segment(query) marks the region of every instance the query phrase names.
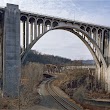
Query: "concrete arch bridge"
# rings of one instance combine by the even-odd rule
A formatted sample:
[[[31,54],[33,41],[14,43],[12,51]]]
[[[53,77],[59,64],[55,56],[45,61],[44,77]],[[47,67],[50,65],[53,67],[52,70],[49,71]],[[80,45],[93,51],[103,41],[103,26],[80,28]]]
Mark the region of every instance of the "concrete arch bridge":
[[[59,29],[67,31],[72,33],[79,37],[84,43],[87,47],[92,55],[96,64],[96,76],[97,80],[100,84],[103,90],[110,92],[110,27],[103,26],[89,23],[82,22],[71,20],[43,15],[27,12],[25,12],[21,11],[17,5],[9,4],[4,8],[0,8],[0,57],[1,63],[0,67],[0,71],[3,76],[3,89],[4,95],[7,95],[13,97],[18,96],[20,78],[20,74],[21,62],[23,62],[29,51],[40,38],[48,32],[52,30],[56,30]],[[20,36],[22,36],[23,41],[22,43],[23,47],[21,51],[20,42]]]

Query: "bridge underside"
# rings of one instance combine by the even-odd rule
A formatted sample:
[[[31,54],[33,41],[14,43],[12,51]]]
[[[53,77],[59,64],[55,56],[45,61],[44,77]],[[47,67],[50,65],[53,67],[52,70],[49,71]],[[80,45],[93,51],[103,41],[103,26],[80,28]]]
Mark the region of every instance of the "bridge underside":
[[[49,31],[57,29],[62,29],[71,32],[80,38],[84,43],[87,47],[91,53],[96,63],[97,68],[96,71],[96,76],[95,76],[100,85],[102,89],[108,92],[110,92],[110,45],[110,28],[102,26],[91,24],[80,22],[74,21],[58,18],[41,15],[33,14],[32,13],[20,12],[20,11],[16,5],[8,4],[6,8],[4,10],[4,18],[2,22],[1,21],[0,28],[0,74],[4,73],[3,74],[3,93],[11,97],[15,97],[18,96],[19,92],[20,73],[21,63],[20,65],[21,59],[23,63],[23,61],[27,55],[29,51],[33,46],[43,35]],[[22,40],[23,39],[22,43],[21,56],[20,55],[20,36]],[[3,22],[5,24],[1,25]]]

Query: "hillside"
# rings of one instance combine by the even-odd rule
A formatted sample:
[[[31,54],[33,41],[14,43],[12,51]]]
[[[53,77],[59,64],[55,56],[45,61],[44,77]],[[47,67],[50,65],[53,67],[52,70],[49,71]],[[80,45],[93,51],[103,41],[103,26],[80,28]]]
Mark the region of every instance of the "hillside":
[[[28,54],[24,62],[24,64],[27,64],[29,62],[35,62],[43,64],[48,64],[63,65],[67,65],[65,64],[70,65],[93,65],[94,63],[94,61],[92,60],[77,60],[71,61],[73,60],[65,58],[58,56],[43,54],[42,54],[34,50],[31,50]]]

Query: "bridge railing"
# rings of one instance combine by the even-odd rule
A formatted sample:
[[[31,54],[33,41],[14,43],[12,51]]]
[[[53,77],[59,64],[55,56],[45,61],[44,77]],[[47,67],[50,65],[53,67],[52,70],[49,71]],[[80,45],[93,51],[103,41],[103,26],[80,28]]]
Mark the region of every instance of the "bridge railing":
[[[54,16],[46,14],[40,14],[36,12],[27,11],[25,10],[21,10],[21,13],[26,13],[33,14],[38,16],[49,17],[60,20],[71,22],[75,22],[89,25],[93,25],[96,26],[110,29],[110,26],[106,26],[98,24],[91,23],[77,20],[73,19],[75,20],[69,18],[65,18],[57,16]]]
[[[23,10],[21,10],[21,13],[28,13],[36,15],[45,17],[49,17],[60,20],[71,22],[75,22],[89,25],[93,25],[96,26],[110,29],[110,26],[106,26],[98,24],[91,23],[77,20],[73,19],[75,20],[69,18],[65,18],[57,16],[53,16],[46,14],[40,14],[36,12],[29,11]],[[0,5],[0,10],[4,10],[5,8],[6,7],[1,7]]]

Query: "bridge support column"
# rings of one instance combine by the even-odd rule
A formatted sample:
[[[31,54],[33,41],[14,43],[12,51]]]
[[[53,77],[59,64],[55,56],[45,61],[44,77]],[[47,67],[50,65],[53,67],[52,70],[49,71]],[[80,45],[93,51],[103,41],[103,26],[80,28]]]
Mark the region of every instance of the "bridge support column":
[[[107,85],[107,89],[110,94],[110,64],[107,70],[107,74],[108,80],[106,81]]]
[[[4,50],[3,48],[4,53],[3,58],[4,56],[3,61],[3,67],[4,65],[3,70],[3,94],[4,96],[8,96],[12,98],[14,98],[18,97],[19,93],[19,89],[20,75],[21,62],[20,55],[20,12],[17,5],[7,4],[7,7],[5,8],[4,25],[4,35],[3,42]]]
[[[3,29],[1,21],[0,24],[0,85],[1,89],[2,87],[1,88],[2,84],[3,72],[3,59],[2,61],[3,57],[2,59],[3,55],[3,45],[2,47],[3,41],[2,42],[3,37]]]
[[[107,91],[105,87],[106,86],[105,81],[106,77],[105,73],[106,75],[105,71],[106,71],[103,66],[102,64],[101,67],[99,66],[98,65],[96,71],[97,69],[96,73],[96,77],[95,75],[96,81],[95,80],[96,84],[96,89],[100,89],[104,91]]]
[[[103,91],[107,91],[107,84],[105,83],[107,79],[106,74],[106,70],[103,66],[102,64],[100,69],[102,70],[100,72],[101,76],[100,80],[101,82],[101,88]]]
[[[108,36],[109,34],[108,39],[109,37],[108,42],[108,66],[107,71],[108,83],[107,81],[108,85],[108,91],[110,94],[110,30],[109,32]]]
[[[96,89],[100,89],[99,88],[101,85],[101,69],[99,65],[97,65],[96,68],[96,77],[95,75],[96,79]]]
[[[29,18],[27,16],[26,27],[26,47],[28,47],[29,43]]]

